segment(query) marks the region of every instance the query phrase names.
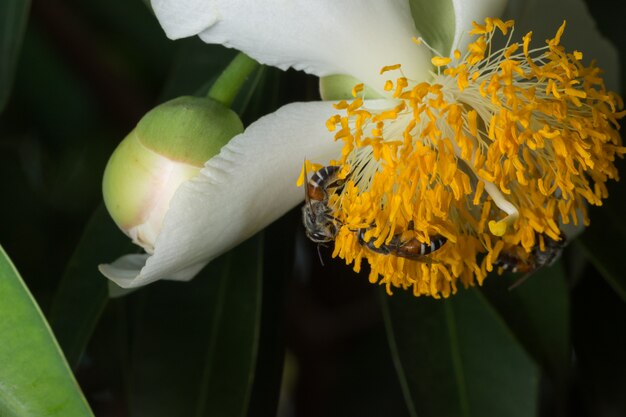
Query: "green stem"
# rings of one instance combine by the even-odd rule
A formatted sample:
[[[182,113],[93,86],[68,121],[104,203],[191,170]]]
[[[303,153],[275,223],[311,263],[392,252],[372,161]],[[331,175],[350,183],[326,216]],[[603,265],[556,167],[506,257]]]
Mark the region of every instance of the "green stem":
[[[239,53],[230,63],[220,75],[208,92],[207,96],[212,99],[218,101],[228,107],[230,107],[235,98],[247,80],[250,74],[258,68],[259,64],[255,61],[243,53]]]

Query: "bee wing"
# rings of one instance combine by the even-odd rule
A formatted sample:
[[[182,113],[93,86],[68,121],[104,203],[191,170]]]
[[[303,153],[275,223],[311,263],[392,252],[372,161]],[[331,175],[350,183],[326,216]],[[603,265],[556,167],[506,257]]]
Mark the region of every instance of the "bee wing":
[[[423,263],[429,265],[437,264],[441,264],[443,262],[441,261],[436,259],[428,258],[428,255],[425,255],[425,256],[419,259],[416,259],[417,262]]]

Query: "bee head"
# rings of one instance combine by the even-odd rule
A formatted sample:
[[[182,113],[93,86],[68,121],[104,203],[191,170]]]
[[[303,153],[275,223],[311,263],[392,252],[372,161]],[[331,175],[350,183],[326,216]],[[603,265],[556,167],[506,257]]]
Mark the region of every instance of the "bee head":
[[[335,237],[337,233],[337,228],[334,219],[329,215],[327,206],[320,202],[313,202],[309,204],[305,204],[302,209],[303,219],[303,223],[305,227],[305,232],[308,238],[314,242],[321,243],[331,242]]]

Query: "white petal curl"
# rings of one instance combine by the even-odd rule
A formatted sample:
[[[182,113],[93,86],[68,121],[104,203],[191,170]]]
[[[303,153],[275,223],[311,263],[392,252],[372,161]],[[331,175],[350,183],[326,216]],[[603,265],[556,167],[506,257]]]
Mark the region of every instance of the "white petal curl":
[[[619,91],[620,87],[619,78],[619,59],[615,47],[597,30],[597,25],[583,0],[510,0],[504,15],[507,18],[512,18],[516,20],[515,30],[519,38],[529,31],[533,31],[532,40],[532,45],[539,46],[545,46],[545,39],[552,38],[563,21],[567,21],[566,27],[562,40],[563,45],[569,50],[577,50],[583,53],[583,60],[587,63],[594,59],[598,62],[598,66],[605,71],[603,75],[608,88],[614,91]]]
[[[379,71],[385,65],[401,64],[406,76],[419,82],[427,78],[431,69],[430,54],[426,48],[417,47],[411,39],[419,34],[415,28],[407,0],[175,0],[152,0],[153,8],[167,35],[174,39],[198,34],[206,43],[217,43],[240,50],[262,63],[285,69],[291,67],[319,76],[342,74],[351,75],[382,92],[382,86],[386,78],[380,76]]]
[[[464,53],[468,44],[474,39],[466,33],[472,29],[472,22],[482,23],[486,17],[501,17],[507,5],[507,0],[453,0],[453,4],[456,24],[454,38],[450,55],[457,49]]]
[[[325,121],[337,112],[330,102],[290,103],[250,125],[243,134],[236,136],[221,150],[220,154],[208,161],[198,176],[182,184],[172,199],[152,255],[127,255],[108,265],[99,266],[102,273],[123,288],[138,287],[160,279],[189,280],[208,262],[256,233],[303,200],[304,190],[295,186],[305,158],[321,163],[340,157],[341,143],[333,142],[333,134],[326,130]]]

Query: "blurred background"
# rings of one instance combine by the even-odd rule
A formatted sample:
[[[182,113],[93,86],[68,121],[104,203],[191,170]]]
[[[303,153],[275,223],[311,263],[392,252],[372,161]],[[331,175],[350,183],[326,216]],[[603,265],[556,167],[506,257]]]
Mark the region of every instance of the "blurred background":
[[[454,415],[460,381],[465,377],[472,410],[482,410],[474,399],[498,395],[491,384],[505,384],[512,396],[496,401],[521,405],[518,415],[563,416],[626,416],[626,266],[623,261],[626,244],[626,183],[613,184],[607,206],[591,212],[592,227],[567,249],[562,261],[509,293],[514,277],[488,277],[482,290],[464,291],[454,303],[420,299],[398,293],[387,299],[384,290],[368,283],[366,272],[360,276],[332,257],[330,248],[317,248],[304,238],[298,208],[187,284],[160,282],[122,298],[106,299],[107,285],[95,266],[135,250],[102,210],[101,179],[108,156],[148,109],[176,96],[202,94],[236,53],[219,46],[203,45],[197,38],[172,42],[166,38],[148,6],[140,0],[32,0],[11,91],[0,117],[0,194],[5,196],[0,207],[0,240],[47,317],[96,416],[110,417],[228,415],[228,402],[249,401],[241,415],[260,416],[405,416]],[[251,96],[241,97],[235,105],[246,125],[288,102],[318,99],[317,79],[298,72],[262,68],[250,79]],[[602,31],[626,57],[625,3],[602,0],[587,4]],[[456,325],[475,335],[457,352],[460,361],[469,358],[461,379],[457,363],[443,366],[452,341],[440,323],[450,325],[450,314],[457,318]],[[239,291],[237,277],[228,285],[224,264],[247,257],[262,269],[261,278]],[[229,361],[235,362],[247,383],[244,396],[219,387],[230,383]],[[502,366],[526,379],[503,382],[484,370],[502,360]],[[220,413],[210,405],[222,401],[226,404]],[[497,340],[490,338],[491,325],[500,333]],[[474,415],[461,405],[462,415]]]

